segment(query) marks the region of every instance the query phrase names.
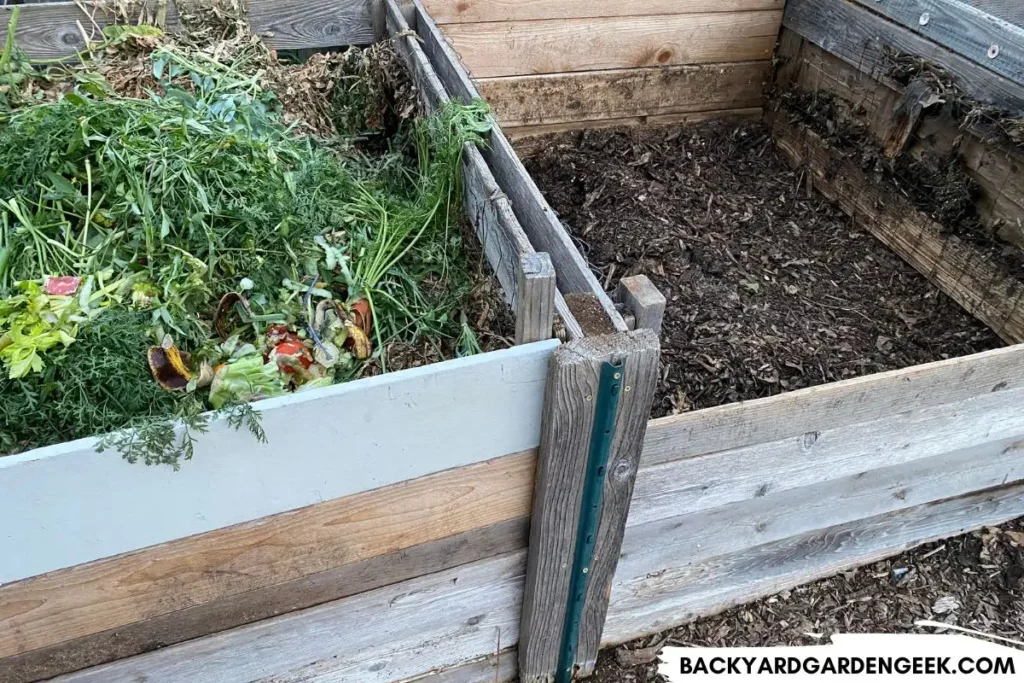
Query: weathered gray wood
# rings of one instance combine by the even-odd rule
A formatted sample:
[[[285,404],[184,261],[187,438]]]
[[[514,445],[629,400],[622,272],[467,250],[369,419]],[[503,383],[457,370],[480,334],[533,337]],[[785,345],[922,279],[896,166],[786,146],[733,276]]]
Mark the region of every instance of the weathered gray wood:
[[[628,527],[617,577],[640,577],[657,570],[736,552],[818,530],[904,509],[1024,480],[1024,434],[1023,430],[1014,437],[979,444],[933,457],[889,467],[875,467],[841,478],[821,480],[817,483],[750,498],[696,513],[688,512]],[[766,478],[771,476],[766,465]],[[666,506],[661,513],[671,512]]]
[[[512,683],[518,680],[517,648],[513,647],[458,667],[437,672],[433,672],[411,680],[406,683]],[[502,647],[506,644],[501,643]]]
[[[685,458],[651,467],[644,466],[638,475],[630,516],[631,525],[702,511],[862,473],[875,469],[906,464],[997,440],[1024,438],[1024,389],[978,395],[964,401],[902,412],[898,408],[890,415],[868,422],[811,431],[781,440],[761,443]]]
[[[467,142],[463,150],[463,188],[465,209],[486,257],[502,288],[506,301],[511,305],[517,305],[520,269],[520,260],[525,257],[534,258],[535,252],[514,214],[506,197],[499,187],[476,145]],[[395,39],[396,48],[412,73],[428,111],[435,111],[449,101],[450,97],[420,45],[418,38],[410,29],[402,10],[394,0],[384,0],[387,30]],[[519,324],[517,312],[517,332]],[[545,338],[550,338],[550,330]]]
[[[853,0],[858,3],[974,62],[1019,84],[1024,84],[1024,29],[957,0]],[[990,51],[995,46],[994,57]]]
[[[1024,388],[1024,346],[1015,346],[822,385],[753,401],[743,402],[652,420],[645,439],[642,464],[646,466],[734,448],[777,441],[790,437],[816,436],[823,431],[877,420],[900,413],[957,402],[994,392]]]
[[[636,329],[649,329],[660,335],[666,304],[666,298],[644,274],[622,278],[619,283],[616,294],[616,298],[618,302],[626,305],[633,312]]]
[[[274,49],[296,49],[371,44],[374,38],[372,9],[368,0],[306,0],[302,2],[282,4],[273,0],[253,0],[247,4],[249,21],[254,33],[263,37]],[[75,21],[80,21],[87,31],[94,32],[93,19],[101,28],[113,22],[113,17],[96,7],[91,19],[73,1],[22,6],[16,37],[19,47],[35,59],[51,59],[71,56],[85,48],[85,41]],[[173,0],[166,5],[166,30],[174,31],[181,27]],[[11,6],[0,7],[0,43],[5,40]],[[151,12],[155,12],[156,2],[151,0]],[[102,41],[102,34],[93,39]]]
[[[450,97],[424,53],[414,32],[412,32],[396,0],[384,0],[385,25],[387,32],[393,39],[393,45],[412,75],[412,79],[418,90],[427,113],[433,113],[449,101]]]
[[[6,683],[29,683],[117,660],[343,598],[525,548],[528,531],[528,516],[515,519],[395,551],[259,590],[247,591],[143,621],[115,628],[0,660],[0,679]]]
[[[789,0],[786,5],[783,24],[822,48],[841,57],[861,70],[884,82],[892,82],[884,53],[887,48],[921,57],[949,71],[962,91],[981,102],[993,104],[1015,112],[1024,113],[1024,87],[986,69],[963,57],[884,18],[846,0]]]
[[[407,581],[309,609],[57,678],[58,683],[180,683],[187,681],[210,683],[249,683],[272,680],[279,683],[384,683],[412,678],[429,671],[449,669],[497,652],[500,645],[516,643],[525,564],[524,552],[516,552]]]
[[[549,256],[545,253],[522,254],[517,271],[516,332],[515,338],[517,345],[551,338],[554,313],[554,302],[556,289],[555,272]]]
[[[607,593],[617,560],[657,374],[658,348],[657,337],[649,330],[587,338],[564,345],[552,359],[545,397],[545,416],[537,474],[531,527],[528,566],[519,645],[520,679],[526,682],[551,680],[557,667],[569,594],[574,552],[601,369],[607,361],[622,360],[623,389],[620,395],[599,522],[579,638],[577,663],[585,672],[595,660],[606,609]]]
[[[481,151],[497,182],[509,198],[514,212],[535,249],[548,253],[555,267],[559,290],[563,294],[584,293],[596,296],[614,328],[619,331],[626,331],[626,325],[573,243],[568,233],[542,195],[498,125],[494,125],[490,133],[489,144]],[[425,51],[434,65],[440,78],[452,96],[467,102],[480,97],[478,90],[433,21],[417,0],[415,4],[417,16],[416,27]]]
[[[727,608],[893,555],[926,542],[1009,520],[1024,515],[1024,484],[1012,484],[1003,487],[862,520],[715,557],[689,565],[681,557],[675,567],[651,567],[649,574],[639,577],[616,577],[602,644],[606,647],[675,626],[701,616],[717,613]]]

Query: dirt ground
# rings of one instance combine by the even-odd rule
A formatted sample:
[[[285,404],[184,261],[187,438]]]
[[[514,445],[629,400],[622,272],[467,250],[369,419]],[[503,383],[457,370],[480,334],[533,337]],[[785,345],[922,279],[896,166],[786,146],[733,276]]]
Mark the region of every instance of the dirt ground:
[[[1024,520],[929,544],[890,559],[759,600],[601,654],[594,683],[651,683],[662,680],[656,673],[658,661],[632,662],[662,645],[723,647],[827,644],[833,633],[930,632],[935,629],[918,629],[913,624],[920,620],[938,621],[1020,641],[1024,639]]]
[[[818,194],[807,190],[803,173],[789,169],[761,123],[716,121],[689,127],[568,133],[548,138],[526,162],[528,169],[578,244],[607,290],[612,291],[621,276],[646,273],[669,300],[662,335],[662,377],[652,414],[658,416],[772,395],[785,391],[977,352],[1002,345],[996,336]]]

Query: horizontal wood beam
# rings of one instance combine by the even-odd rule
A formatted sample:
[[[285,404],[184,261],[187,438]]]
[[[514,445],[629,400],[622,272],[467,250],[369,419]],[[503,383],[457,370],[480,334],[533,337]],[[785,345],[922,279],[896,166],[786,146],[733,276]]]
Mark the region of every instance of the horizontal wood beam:
[[[754,108],[760,107],[763,101],[763,89],[770,73],[770,61],[763,61],[583,72],[480,79],[480,92],[488,100],[504,128],[586,122],[644,116]]]
[[[602,646],[606,647],[671,628],[699,617],[718,613],[731,607],[883,559],[928,542],[1007,521],[1024,515],[1024,484],[1017,483],[836,526],[688,564],[683,557],[675,566],[651,567],[645,575],[616,576]]]
[[[626,325],[568,234],[526,170],[499,126],[495,125],[489,133],[488,145],[481,152],[496,181],[509,200],[519,222],[534,248],[549,254],[556,271],[558,290],[555,301],[556,310],[570,332],[570,338],[582,338],[583,332],[564,299],[565,294],[581,293],[595,297],[607,317],[609,324],[617,331],[626,331]],[[422,5],[416,0],[414,6],[417,33],[436,72],[450,95],[466,102],[480,98],[480,94],[456,55]]]
[[[185,682],[230,683],[242,681],[301,681],[305,683],[328,683],[344,681],[363,683],[388,683],[418,678],[427,672],[447,669],[491,655],[518,641],[518,619],[525,566],[524,551],[499,556],[373,590],[315,607],[71,674],[61,679],[61,683],[179,683]]]
[[[853,0],[859,4],[923,36],[985,68],[1001,75],[1024,86],[1024,28],[1016,26],[958,0]]]
[[[284,5],[273,0],[250,0],[247,5],[249,23],[254,33],[264,38],[268,45],[276,49],[296,49],[371,44],[375,38],[371,0],[310,0]],[[111,10],[104,10],[99,4],[83,3],[86,13],[74,1],[22,5],[16,36],[18,46],[34,59],[51,59],[71,56],[87,47],[78,21],[93,41],[103,41],[100,28],[116,22]],[[180,17],[173,0],[169,0],[165,7],[166,30],[175,31],[181,28]],[[5,39],[12,6],[2,6],[0,10],[0,44]],[[145,22],[154,23],[160,11],[156,0],[149,0]]]
[[[832,427],[778,440],[681,459],[640,470],[628,525],[632,526],[686,514],[694,514],[803,489],[837,479],[860,476],[877,469],[901,467],[997,442],[1003,442],[1007,452],[1020,459],[1024,451],[1010,447],[1019,440],[1024,442],[1024,416],[1014,412],[1024,397],[1024,390],[1017,389],[981,395],[962,401],[915,410],[911,409],[855,425]],[[997,460],[1002,450],[997,450],[989,459]]]
[[[665,126],[676,126],[712,120],[757,121],[762,120],[763,110],[760,106],[752,108],[688,112],[670,114],[609,119],[583,120],[547,125],[536,125],[508,128],[505,132],[519,156],[524,159],[531,156],[546,143],[545,137],[551,134],[582,130],[597,130],[609,128],[623,128],[636,127],[653,128]]]
[[[614,18],[570,19],[446,25],[445,35],[473,77],[478,78],[704,63],[764,60],[770,58],[781,22],[781,11],[767,11],[646,16]]]
[[[23,683],[114,660],[348,596],[525,547],[536,453],[528,452],[449,471],[112,558],[78,566],[0,587],[0,681]]]
[[[438,24],[469,23],[492,21],[529,21],[541,19],[561,19],[595,17],[659,15],[691,13],[754,11],[759,10],[782,10],[784,0],[650,0],[640,3],[621,0],[590,0],[584,3],[577,0],[425,0],[424,6]]]
[[[1024,389],[1024,346],[1016,346],[826,384],[755,400],[736,403],[652,420],[646,434],[642,464],[648,466],[732,449],[778,441],[791,437],[816,436],[825,430],[869,422],[911,411],[963,401],[974,397],[1003,391]]]
[[[901,52],[924,59],[948,71],[963,92],[980,102],[995,105],[1024,115],[1024,87],[961,56],[848,0],[788,0],[783,20],[784,26],[881,81],[891,83],[891,66],[887,58],[887,50]]]

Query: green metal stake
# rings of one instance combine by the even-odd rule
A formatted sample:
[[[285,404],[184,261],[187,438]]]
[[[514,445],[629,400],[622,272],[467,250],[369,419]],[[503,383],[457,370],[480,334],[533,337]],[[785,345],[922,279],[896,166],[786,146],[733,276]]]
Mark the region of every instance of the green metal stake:
[[[572,678],[583,610],[603,498],[603,490],[622,384],[622,360],[602,364],[586,471],[567,606],[555,683],[569,683]]]

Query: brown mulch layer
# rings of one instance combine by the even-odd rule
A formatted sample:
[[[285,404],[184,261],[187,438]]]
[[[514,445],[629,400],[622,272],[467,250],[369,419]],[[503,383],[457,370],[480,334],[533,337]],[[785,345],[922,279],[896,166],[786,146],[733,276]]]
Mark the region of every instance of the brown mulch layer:
[[[653,656],[659,645],[718,647],[747,647],[826,644],[834,633],[931,632],[913,626],[919,620],[937,621],[1019,641],[1024,640],[1024,519],[930,544],[886,560],[728,610],[722,614],[701,619],[667,632],[601,654],[594,679],[595,683],[651,683],[662,680],[657,674],[657,661],[635,662]]]
[[[646,273],[669,300],[662,335],[662,377],[652,414],[658,416],[714,406],[1000,347],[996,336],[818,194],[807,190],[803,173],[789,169],[761,123],[716,121],[683,128],[598,131],[551,136],[525,164],[607,289],[613,289],[621,276]]]

